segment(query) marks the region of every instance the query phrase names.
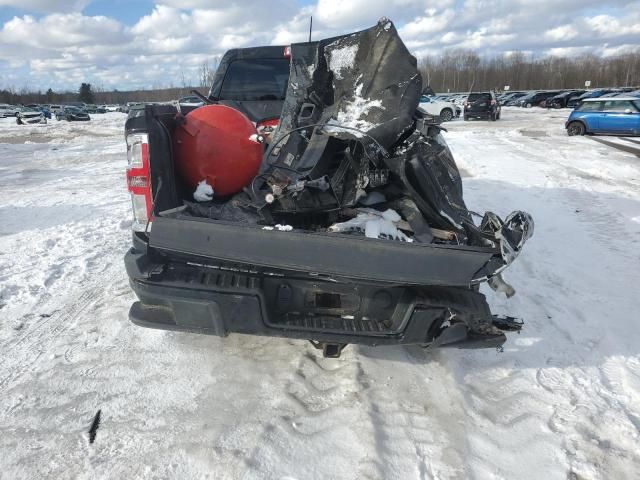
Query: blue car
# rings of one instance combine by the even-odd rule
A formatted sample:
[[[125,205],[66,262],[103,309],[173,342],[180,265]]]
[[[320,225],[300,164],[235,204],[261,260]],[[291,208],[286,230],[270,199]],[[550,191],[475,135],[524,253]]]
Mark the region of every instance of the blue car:
[[[585,99],[570,115],[565,125],[567,132],[569,136],[589,134],[640,135],[640,98],[628,96],[620,97],[598,98]]]

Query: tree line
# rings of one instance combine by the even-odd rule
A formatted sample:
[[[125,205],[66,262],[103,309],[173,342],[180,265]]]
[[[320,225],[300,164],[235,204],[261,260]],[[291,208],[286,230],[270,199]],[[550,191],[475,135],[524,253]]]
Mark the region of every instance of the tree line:
[[[90,104],[124,104],[130,102],[165,102],[175,100],[185,96],[191,95],[191,90],[196,89],[206,95],[212,83],[219,60],[215,59],[212,66],[207,61],[200,65],[197,72],[197,85],[190,86],[183,72],[181,76],[181,86],[173,86],[131,90],[108,90],[102,87],[83,82],[77,91],[55,92],[50,88],[44,92],[31,90],[26,87],[19,89],[12,87],[0,89],[0,103],[14,104],[61,104],[71,102],[82,102]]]
[[[425,86],[430,85],[435,92],[456,92],[491,89],[501,90],[507,85],[513,90],[584,88],[586,80],[591,82],[590,88],[607,87],[640,86],[640,47],[636,51],[617,56],[604,58],[589,54],[572,57],[546,57],[538,58],[519,52],[491,57],[483,57],[473,50],[458,49],[446,51],[442,54],[424,56],[418,62]],[[174,86],[123,91],[103,89],[84,82],[77,91],[54,92],[50,87],[46,92],[11,88],[0,89],[0,103],[19,104],[28,104],[32,103],[51,104],[79,101],[101,104],[123,104],[129,102],[162,102],[174,100],[187,95],[195,88],[206,94],[212,82],[217,63],[212,66],[205,62],[198,68],[196,86],[188,86],[183,74],[180,87]]]
[[[585,81],[590,81],[590,88],[611,87],[640,86],[640,47],[636,51],[613,57],[601,57],[591,54],[585,54],[573,57],[560,57],[552,56],[539,58],[519,52],[491,57],[482,57],[472,50],[458,49],[446,51],[440,55],[430,55],[422,57],[419,61],[419,68],[423,77],[424,86],[429,85],[435,92],[464,92],[472,89],[479,90],[493,89],[500,90],[507,85],[513,90],[585,88]]]
[[[93,87],[87,83],[82,84],[86,87],[82,87],[77,91],[54,92],[51,88],[45,92],[39,91],[31,91],[25,88],[18,90],[11,88],[0,89],[0,103],[17,104],[62,104],[70,102],[80,102],[100,104],[124,104],[128,102],[162,102],[174,100],[189,95],[191,90],[195,88],[206,94],[209,90],[203,90],[199,87],[174,87],[132,90],[127,91],[113,90],[105,90]]]

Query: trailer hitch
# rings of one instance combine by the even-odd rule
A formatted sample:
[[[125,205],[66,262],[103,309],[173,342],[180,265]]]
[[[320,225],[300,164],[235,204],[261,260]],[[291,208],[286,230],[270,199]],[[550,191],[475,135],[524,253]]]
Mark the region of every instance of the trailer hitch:
[[[315,348],[323,351],[323,356],[326,358],[340,358],[342,351],[348,344],[336,343],[320,342],[309,340],[314,347]]]

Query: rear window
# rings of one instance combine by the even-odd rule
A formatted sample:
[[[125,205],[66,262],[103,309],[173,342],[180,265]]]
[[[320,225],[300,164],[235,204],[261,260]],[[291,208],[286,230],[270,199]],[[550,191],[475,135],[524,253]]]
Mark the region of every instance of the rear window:
[[[233,61],[229,66],[225,75],[220,93],[219,100],[253,101],[276,100],[284,100],[286,93],[289,75],[289,59],[262,59],[240,60]]]
[[[468,102],[483,101],[490,101],[492,96],[488,93],[471,93],[468,97]]]

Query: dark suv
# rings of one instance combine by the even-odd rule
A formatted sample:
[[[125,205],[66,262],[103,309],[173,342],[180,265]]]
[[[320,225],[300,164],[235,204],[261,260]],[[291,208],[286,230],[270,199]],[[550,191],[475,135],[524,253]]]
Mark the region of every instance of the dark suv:
[[[520,107],[530,108],[534,106],[539,106],[544,101],[559,94],[559,91],[540,91],[534,92],[526,96],[521,98],[519,104]]]
[[[468,120],[471,118],[484,118],[494,121],[500,119],[501,107],[494,92],[492,91],[488,91],[486,92],[473,92],[469,94],[464,104],[464,120]]]
[[[583,90],[572,90],[570,91],[566,91],[561,93],[546,100],[546,108],[567,108],[568,104],[572,99],[579,97],[586,92]]]

